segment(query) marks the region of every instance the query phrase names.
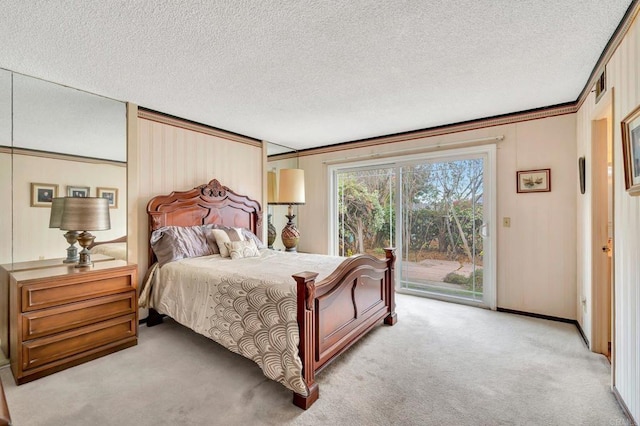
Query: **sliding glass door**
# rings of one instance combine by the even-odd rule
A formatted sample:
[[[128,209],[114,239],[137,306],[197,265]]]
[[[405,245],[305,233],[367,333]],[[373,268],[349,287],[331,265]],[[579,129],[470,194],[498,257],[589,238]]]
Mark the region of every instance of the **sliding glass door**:
[[[400,276],[400,288],[410,290],[481,301],[483,297],[483,237],[484,211],[483,189],[484,163],[483,158],[472,158],[465,159],[446,159],[429,162],[424,160],[401,168],[402,182],[402,250]]]
[[[350,256],[354,254],[366,253],[384,258],[385,254],[383,248],[395,245],[395,224],[396,176],[394,168],[385,167],[374,167],[340,171],[336,174],[338,206],[337,212],[338,218],[337,235],[337,253],[342,256]]]
[[[361,166],[337,167],[333,168],[334,231],[334,253],[345,256],[364,252],[384,258],[383,247],[397,246],[397,291],[495,307],[495,261],[493,257],[495,242],[492,230],[494,211],[493,191],[495,146],[490,146],[435,155],[401,159],[385,164]]]

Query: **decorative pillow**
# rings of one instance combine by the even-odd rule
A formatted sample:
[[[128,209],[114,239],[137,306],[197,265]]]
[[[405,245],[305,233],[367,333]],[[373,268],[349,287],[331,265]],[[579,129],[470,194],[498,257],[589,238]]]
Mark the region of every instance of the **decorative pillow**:
[[[241,230],[242,234],[243,235],[245,240],[253,240],[255,243],[257,248],[260,249],[266,249],[267,247],[252,231],[246,228],[242,228]]]
[[[209,224],[207,225],[203,225],[203,229],[205,230],[205,235],[207,242],[210,247],[212,254],[220,254],[219,248],[215,240],[215,236],[211,233],[211,229],[214,229],[220,227],[219,225]]]
[[[225,245],[226,242],[233,242],[244,241],[244,238],[240,232],[235,228],[223,228],[210,229],[208,232],[212,235],[219,250],[220,255],[223,257],[230,257],[229,251]]]
[[[259,257],[260,253],[254,241],[252,240],[244,240],[246,241],[225,242],[224,244],[226,248],[229,252],[231,259],[238,259],[250,257]]]
[[[200,226],[187,227],[167,226],[154,231],[151,236],[150,241],[151,246],[158,260],[158,264],[162,266],[167,263],[184,258],[189,258],[214,254],[210,246],[207,241],[204,228]]]

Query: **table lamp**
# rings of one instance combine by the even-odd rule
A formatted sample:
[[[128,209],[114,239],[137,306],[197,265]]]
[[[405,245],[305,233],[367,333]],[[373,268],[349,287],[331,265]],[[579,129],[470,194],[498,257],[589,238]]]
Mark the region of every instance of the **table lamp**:
[[[110,229],[110,218],[108,201],[106,198],[92,197],[77,197],[79,198],[66,197],[60,225],[60,229],[65,230],[73,230],[80,232],[77,238],[78,242],[83,248],[79,255],[79,260],[76,267],[88,267],[92,265],[90,254],[88,248],[93,242],[96,237],[87,231],[93,231],[106,230]]]
[[[278,190],[279,191],[278,198],[279,204],[288,204],[288,213],[286,216],[288,221],[281,234],[282,241],[288,252],[297,252],[296,247],[299,241],[300,233],[293,223],[295,216],[293,213],[293,205],[301,205],[305,204],[305,193],[304,170],[300,169],[281,169]]]
[[[57,197],[52,199],[52,203],[51,210],[49,228],[60,228],[66,197]],[[67,231],[64,235],[66,242],[70,244],[67,250],[67,257],[63,261],[63,263],[76,263],[79,259],[77,247],[75,245],[79,232],[77,231]]]

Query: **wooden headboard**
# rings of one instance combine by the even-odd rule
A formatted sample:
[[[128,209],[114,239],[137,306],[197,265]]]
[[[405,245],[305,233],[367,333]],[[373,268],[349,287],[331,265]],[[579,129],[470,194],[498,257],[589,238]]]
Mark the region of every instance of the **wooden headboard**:
[[[147,206],[147,212],[149,216],[149,236],[155,230],[165,226],[190,226],[212,224],[247,228],[262,239],[262,212],[260,203],[246,196],[237,194],[214,178],[208,184],[200,185],[189,191],[173,192],[167,195],[160,195],[151,199]],[[149,246],[149,266],[156,260],[153,252]]]

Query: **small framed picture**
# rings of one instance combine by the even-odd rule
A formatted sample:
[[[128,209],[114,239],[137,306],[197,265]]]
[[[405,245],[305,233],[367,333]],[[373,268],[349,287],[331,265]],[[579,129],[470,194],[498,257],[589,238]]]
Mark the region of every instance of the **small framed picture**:
[[[624,164],[625,186],[630,195],[636,196],[640,195],[640,105],[626,117],[621,121],[622,129],[623,161]]]
[[[98,187],[97,190],[97,197],[105,198],[109,200],[109,208],[117,208],[118,204],[118,188],[102,188]]]
[[[58,196],[58,184],[35,183],[31,183],[31,207],[51,207],[52,203],[52,199]]]
[[[517,193],[543,192],[550,192],[551,190],[550,169],[538,169],[536,170],[531,170],[517,171]]]
[[[89,197],[90,195],[90,187],[78,186],[69,186],[68,184],[67,189],[67,196],[70,197]]]

